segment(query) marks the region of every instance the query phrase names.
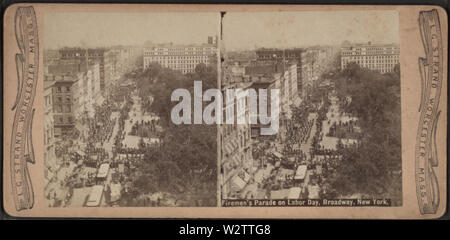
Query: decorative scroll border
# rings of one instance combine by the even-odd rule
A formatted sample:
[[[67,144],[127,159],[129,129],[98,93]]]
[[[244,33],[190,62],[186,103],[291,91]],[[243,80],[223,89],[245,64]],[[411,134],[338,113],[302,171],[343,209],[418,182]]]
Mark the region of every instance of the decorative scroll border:
[[[39,56],[39,43],[36,17],[34,9],[31,5],[26,7],[18,7],[15,14],[15,36],[20,52],[15,55],[18,84],[16,100],[11,110],[15,112],[11,139],[10,160],[11,176],[14,202],[17,211],[33,208],[34,203],[34,194],[31,180],[27,164],[35,162],[32,140],[32,123],[35,110],[33,106],[38,78]]]
[[[419,26],[426,57],[425,58],[419,57],[419,68],[421,76],[422,86],[421,102],[419,108],[420,118],[417,135],[415,153],[415,169],[416,191],[420,213],[423,214],[435,214],[439,206],[440,199],[438,179],[435,173],[434,168],[438,167],[438,161],[436,141],[436,133],[440,112],[438,109],[440,99],[443,77],[443,51],[441,29],[438,12],[435,8],[429,11],[421,11],[419,14]]]

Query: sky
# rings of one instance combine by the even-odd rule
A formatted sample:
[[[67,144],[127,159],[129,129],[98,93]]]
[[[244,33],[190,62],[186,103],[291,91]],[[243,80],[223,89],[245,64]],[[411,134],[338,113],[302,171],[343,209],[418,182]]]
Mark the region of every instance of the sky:
[[[44,15],[44,33],[43,40],[45,49],[54,49],[62,47],[106,47],[114,45],[140,45],[149,40],[154,43],[165,43],[184,44],[207,43],[207,36],[213,36],[218,35],[219,23],[219,13],[127,13],[103,13],[87,12],[81,13],[52,13]]]
[[[316,45],[335,45],[340,44],[345,40],[355,43],[364,43],[370,41],[373,43],[399,43],[399,28],[398,11],[392,11],[366,10],[364,11],[314,11],[292,12],[260,12],[248,13],[226,12],[223,22],[223,38],[225,49],[230,51],[241,50],[250,50],[261,47],[287,48],[296,47],[304,47]]]
[[[374,43],[399,43],[399,28],[398,11],[392,11],[366,10],[364,11],[308,11],[286,12],[227,12],[223,20],[223,38],[225,50],[250,50],[261,47],[276,47],[280,48],[303,47],[315,45],[334,45],[339,44],[346,40],[355,43],[361,43],[370,41]],[[192,13],[187,12],[161,13],[132,13],[69,12],[64,13],[49,13],[44,16],[44,49],[51,49],[66,47],[106,47],[114,45],[139,45],[147,41],[155,43],[194,44],[206,42],[208,36],[219,35],[219,13]]]

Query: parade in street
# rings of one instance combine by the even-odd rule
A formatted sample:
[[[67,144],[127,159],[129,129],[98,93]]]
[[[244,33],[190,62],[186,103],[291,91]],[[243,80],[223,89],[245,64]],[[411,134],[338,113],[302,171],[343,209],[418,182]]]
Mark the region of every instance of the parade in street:
[[[357,139],[335,137],[330,135],[330,130],[337,126],[348,125],[353,129],[358,129],[356,117],[350,117],[339,109],[337,97],[330,92],[324,102],[308,105],[304,102],[293,111],[298,114],[294,116],[293,124],[289,126],[288,134],[284,139],[278,138],[274,141],[261,141],[254,144],[255,151],[263,151],[257,161],[260,165],[253,177],[254,182],[246,187],[241,194],[240,198],[271,199],[282,199],[287,197],[291,199],[316,199],[323,198],[327,193],[327,177],[339,159],[338,144],[357,144]]]
[[[95,206],[110,206],[120,204],[121,195],[127,192],[137,165],[142,158],[144,148],[159,144],[158,131],[161,131],[158,117],[151,113],[143,112],[141,105],[141,100],[131,84],[129,89],[120,88],[129,92],[119,94],[129,96],[120,102],[105,101],[102,106],[97,108],[94,119],[87,119],[83,127],[86,131],[75,132],[63,139],[63,143],[71,146],[61,152],[64,163],[49,183],[47,189],[47,198],[51,199],[51,206],[83,206],[88,195],[90,201],[94,201],[96,196],[102,200],[96,202]],[[104,198],[99,197],[103,191],[106,193]],[[102,187],[102,191],[96,189]]]

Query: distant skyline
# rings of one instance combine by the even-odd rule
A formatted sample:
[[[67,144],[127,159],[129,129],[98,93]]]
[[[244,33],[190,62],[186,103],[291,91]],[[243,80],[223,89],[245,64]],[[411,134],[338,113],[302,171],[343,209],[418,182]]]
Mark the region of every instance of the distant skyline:
[[[148,41],[155,43],[194,44],[207,43],[207,36],[214,36],[219,35],[219,13],[198,13],[178,12],[156,13],[110,13],[88,12],[76,13],[59,13],[45,14],[44,21],[43,39],[44,49],[53,49],[65,47],[107,47],[117,45],[141,45]]]
[[[398,11],[392,11],[366,10],[364,11],[310,11],[288,12],[226,12],[223,22],[223,40],[226,51],[252,50],[256,48],[282,48],[305,47],[319,45],[340,45],[343,41],[348,41],[352,43],[365,43],[369,42],[376,43],[399,43],[399,26]]]

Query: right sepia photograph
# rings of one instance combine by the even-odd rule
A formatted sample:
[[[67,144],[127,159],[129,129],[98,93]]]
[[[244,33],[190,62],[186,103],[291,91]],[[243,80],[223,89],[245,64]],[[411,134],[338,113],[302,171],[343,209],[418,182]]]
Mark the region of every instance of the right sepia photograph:
[[[219,163],[218,185],[219,205],[223,207],[238,207],[299,206],[314,207],[402,206],[402,168],[399,21],[398,12],[390,10],[360,11],[241,12],[222,12],[222,33],[220,41],[221,67],[221,90],[223,94],[223,112],[226,120],[219,127],[218,155]]]

